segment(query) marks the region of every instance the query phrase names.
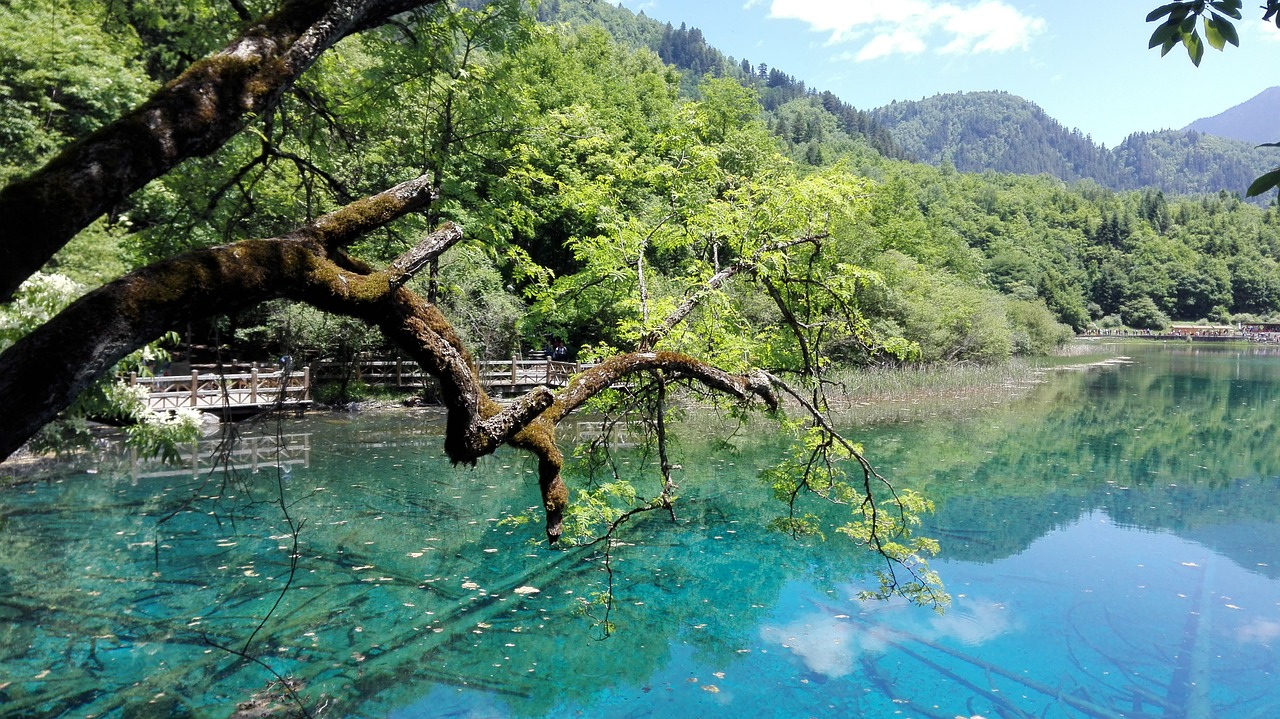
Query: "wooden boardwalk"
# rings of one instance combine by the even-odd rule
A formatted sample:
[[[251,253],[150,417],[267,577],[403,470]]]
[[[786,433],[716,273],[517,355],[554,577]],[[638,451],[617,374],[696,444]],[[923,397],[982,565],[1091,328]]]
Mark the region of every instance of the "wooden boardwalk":
[[[508,396],[523,393],[539,385],[557,388],[565,386],[570,377],[590,365],[544,359],[525,359],[514,357],[510,360],[480,361],[477,368],[483,385],[490,394],[496,396]],[[356,362],[350,367],[351,379],[373,385],[403,389],[423,389],[434,386],[434,380],[413,361],[405,359],[364,359]],[[315,374],[318,380],[332,380],[348,369],[341,363],[321,362],[317,366]]]
[[[163,412],[186,408],[218,413],[231,413],[280,407],[301,410],[312,404],[311,389],[313,374],[309,366],[289,372],[254,369],[233,373],[222,373],[194,370],[189,374],[143,377],[131,373],[130,384],[146,387],[148,391],[147,405],[152,411]],[[540,386],[563,388],[572,376],[587,366],[575,363],[540,359],[513,358],[509,360],[479,362],[477,367],[483,385],[490,395],[497,397],[518,395]],[[368,359],[356,362],[350,369],[354,380],[377,386],[420,390],[435,386],[435,381],[413,361],[401,359],[383,360]],[[318,364],[314,378],[332,381],[348,369],[346,365],[325,362]]]
[[[212,412],[221,412],[265,409],[277,406],[301,410],[311,404],[310,388],[310,367],[305,367],[298,371],[261,371],[256,368],[244,373],[225,374],[192,372],[188,375],[140,377],[134,373],[130,375],[130,384],[148,387],[147,404],[152,411],[159,412],[188,408]]]
[[[571,377],[585,368],[577,363],[540,359],[525,360],[514,357],[510,360],[490,361],[480,362],[478,368],[482,384],[486,387],[491,395],[519,395],[538,386],[557,388],[566,386]]]

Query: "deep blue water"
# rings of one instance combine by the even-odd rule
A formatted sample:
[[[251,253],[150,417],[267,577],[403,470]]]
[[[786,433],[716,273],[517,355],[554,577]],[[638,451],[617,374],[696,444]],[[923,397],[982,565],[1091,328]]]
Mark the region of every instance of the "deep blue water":
[[[601,606],[584,602],[603,589],[606,575],[601,549],[551,550],[539,543],[541,527],[501,522],[538,504],[533,462],[507,450],[471,469],[454,469],[442,458],[435,415],[323,416],[245,429],[270,445],[278,431],[290,454],[262,453],[232,473],[134,466],[126,458],[3,491],[0,504],[0,716],[226,717],[273,679],[264,666],[299,680],[301,697],[324,717],[925,717],[1268,717],[1280,715],[1280,516],[1279,357],[1256,349],[1177,346],[1172,350],[1126,348],[1134,363],[1050,375],[1024,399],[941,418],[868,427],[855,432],[886,477],[931,496],[938,506],[923,530],[943,542],[937,568],[955,601],[944,614],[903,603],[858,601],[877,563],[832,533],[826,542],[797,542],[764,530],[779,510],[757,476],[784,444],[758,425],[727,448],[707,441],[717,423],[695,418],[678,453],[683,498],[676,523],[655,512],[628,525],[611,551],[615,632],[604,637]],[[649,467],[653,458],[623,448],[615,455],[622,473]],[[288,583],[297,527],[297,565]]]

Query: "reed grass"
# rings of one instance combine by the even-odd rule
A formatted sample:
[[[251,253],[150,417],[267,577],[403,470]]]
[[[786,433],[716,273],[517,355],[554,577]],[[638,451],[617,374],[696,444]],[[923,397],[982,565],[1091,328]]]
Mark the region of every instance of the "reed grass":
[[[1119,352],[1114,345],[1072,342],[1050,357],[1014,358],[1004,362],[988,364],[962,363],[944,363],[916,366],[837,370],[826,377],[835,384],[837,391],[828,393],[832,415],[840,422],[857,425],[919,420],[942,416],[962,416],[982,407],[996,406],[1027,396],[1038,385],[1044,382],[1047,373],[1054,370],[1080,367],[1113,359]]]

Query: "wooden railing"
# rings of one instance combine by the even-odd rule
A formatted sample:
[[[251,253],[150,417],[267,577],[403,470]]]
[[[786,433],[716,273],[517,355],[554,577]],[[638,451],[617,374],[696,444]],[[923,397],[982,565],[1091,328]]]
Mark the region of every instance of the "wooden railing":
[[[225,447],[220,437],[204,438],[178,446],[177,468],[158,459],[144,459],[138,456],[136,448],[129,448],[127,460],[131,476],[136,479],[182,476],[189,476],[195,479],[211,471],[257,472],[263,469],[277,469],[286,473],[297,467],[310,467],[310,433],[293,433],[281,435],[270,434],[239,437],[229,448]]]
[[[415,361],[407,359],[376,359],[362,358],[350,363],[330,360],[323,360],[316,363],[315,378],[317,382],[336,381],[348,373],[351,379],[373,385],[400,388],[424,388],[435,381]]]
[[[497,394],[526,390],[536,386],[563,387],[571,376],[585,367],[576,363],[541,359],[525,359],[514,357],[509,360],[480,361],[477,368],[483,385],[491,392]],[[348,371],[351,379],[373,385],[400,388],[422,388],[435,381],[416,362],[406,359],[362,359],[349,364],[330,361],[316,362],[315,376],[318,381],[334,381]]]
[[[566,385],[570,377],[581,370],[582,366],[576,363],[541,359],[522,359],[514,357],[509,360],[489,361],[480,362],[478,368],[482,383],[490,389],[517,390],[543,385],[550,387],[562,387]]]
[[[147,402],[151,410],[160,412],[185,408],[215,410],[269,407],[275,405],[298,407],[310,404],[310,367],[305,367],[297,371],[261,371],[255,368],[246,373],[224,374],[192,372],[188,375],[140,377],[135,373],[130,374],[130,384],[147,387],[149,393]]]

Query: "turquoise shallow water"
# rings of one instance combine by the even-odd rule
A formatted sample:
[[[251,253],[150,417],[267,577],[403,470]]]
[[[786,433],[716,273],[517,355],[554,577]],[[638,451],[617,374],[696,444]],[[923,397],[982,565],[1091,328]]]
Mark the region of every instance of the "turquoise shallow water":
[[[713,423],[697,420],[679,450],[683,502],[677,523],[653,513],[630,525],[612,551],[617,631],[607,638],[578,601],[601,589],[606,576],[598,549],[549,550],[538,543],[540,528],[499,522],[538,503],[532,461],[505,451],[472,469],[453,469],[441,456],[434,416],[319,417],[251,430],[269,447],[278,428],[288,455],[243,453],[233,474],[136,467],[124,459],[7,490],[0,501],[0,717],[225,717],[279,673],[299,679],[303,696],[326,717],[971,717],[1269,717],[1280,714],[1280,528],[1279,357],[1249,348],[1167,349],[1125,348],[1135,363],[1053,375],[1024,399],[962,417],[876,426],[857,432],[883,474],[936,500],[925,530],[944,544],[937,568],[956,601],[944,615],[898,602],[860,602],[875,562],[833,536],[825,543],[797,543],[763,529],[777,509],[756,476],[783,443],[766,432],[739,434],[732,450],[707,442]],[[649,466],[651,459],[624,449],[616,455],[623,474]],[[285,497],[299,544],[275,499]]]

